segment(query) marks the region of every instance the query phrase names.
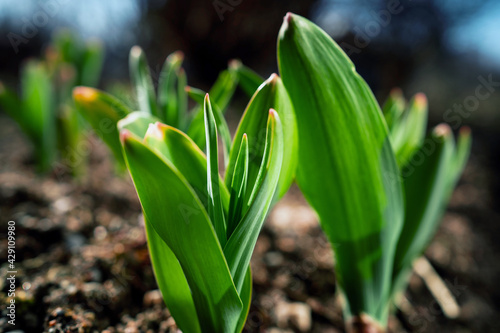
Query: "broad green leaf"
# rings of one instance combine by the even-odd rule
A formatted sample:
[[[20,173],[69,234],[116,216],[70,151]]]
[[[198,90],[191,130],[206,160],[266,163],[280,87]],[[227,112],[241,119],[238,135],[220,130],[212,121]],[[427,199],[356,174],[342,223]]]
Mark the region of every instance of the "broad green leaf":
[[[156,153],[125,129],[121,135],[125,158],[142,206],[145,218],[173,252],[181,266],[192,294],[202,332],[234,332],[236,328],[243,306],[236,290],[218,240],[205,209],[196,194],[186,180],[170,162]]]
[[[208,93],[205,98],[204,107],[205,131],[206,135],[207,175],[208,210],[209,217],[213,224],[221,246],[224,247],[227,241],[226,234],[227,227],[221,199],[219,179],[218,154],[218,140],[217,129]]]
[[[243,215],[243,210],[247,205],[245,198],[248,180],[248,164],[249,156],[248,139],[246,134],[244,134],[241,143],[235,165],[230,190],[230,201],[227,224],[227,238],[229,239],[231,235],[240,221]]]
[[[394,125],[393,130],[391,133],[391,141],[399,166],[404,167],[412,155],[421,145],[425,135],[427,120],[427,100],[424,94],[417,94],[410,103],[407,111]]]
[[[117,123],[117,127],[119,131],[126,129],[133,133],[135,135],[143,139],[150,125],[160,121],[159,119],[147,112],[140,111],[136,111],[131,113]]]
[[[233,145],[235,147],[239,147],[244,133],[248,135],[249,155],[249,160],[248,183],[252,185],[255,181],[260,168],[265,146],[265,139],[269,109],[272,108],[277,111],[283,124],[284,138],[286,144],[284,147],[283,168],[281,172],[278,192],[278,196],[281,197],[287,192],[295,176],[298,158],[298,140],[297,129],[292,104],[280,78],[274,73],[270,78],[263,83],[255,93],[247,107],[236,132]],[[228,166],[225,179],[227,187],[230,187],[232,181],[234,168],[238,154],[238,149],[232,149],[230,154]],[[246,197],[247,203],[251,193],[248,191]]]
[[[54,92],[50,78],[45,67],[40,61],[29,60],[22,69],[21,75],[22,99],[21,112],[25,129],[35,146],[35,152],[39,170],[43,172],[49,169],[56,156],[56,144],[57,136],[56,132]]]
[[[398,242],[394,267],[394,279],[397,280],[400,273],[410,268],[412,263],[423,251],[428,244],[438,227],[440,218],[448,200],[448,188],[447,175],[450,171],[453,154],[453,140],[450,128],[443,124],[435,128],[432,134],[428,136],[421,148],[413,155],[406,167],[402,169],[402,175],[404,182],[406,204],[404,225]]]
[[[185,178],[194,190],[208,212],[207,171],[207,160],[205,155],[193,141],[184,133],[173,127],[158,122],[154,124],[149,124],[149,127],[144,138],[145,143],[151,148],[153,148],[165,158],[170,161]],[[223,184],[220,188],[220,192],[223,209],[227,212],[229,203],[229,192]]]
[[[227,123],[225,119],[223,114],[220,109],[217,105],[212,103],[213,115],[219,132],[222,140],[224,152],[224,160],[226,165],[229,158],[229,150],[231,149],[232,141],[230,131]],[[186,91],[189,96],[197,103],[202,107],[204,105],[204,101],[206,94],[205,92],[197,88],[187,87]],[[204,128],[200,128],[202,129],[198,129],[199,133],[205,135]],[[193,136],[196,138],[199,134]],[[191,131],[191,135],[195,132]]]
[[[172,251],[155,230],[150,222],[145,221],[145,226],[149,251],[156,280],[164,299],[165,303],[175,320],[178,327],[184,332],[188,332],[201,333],[200,326],[190,289],[180,264]]]
[[[256,241],[266,216],[271,206],[276,190],[283,161],[283,131],[279,116],[276,111],[270,109],[268,120],[264,153],[259,173],[256,179],[253,183],[248,183],[248,189],[251,193],[249,207],[242,219],[238,224],[235,229],[224,248],[224,253],[236,286],[238,291],[241,292],[245,276]]]
[[[405,109],[406,102],[403,96],[401,89],[397,88],[392,89],[388,98],[382,107],[382,111],[386,122],[390,132],[392,133],[394,126],[399,120]]]
[[[116,160],[124,166],[124,162],[122,154],[122,150],[119,138],[119,133],[117,129],[117,123],[131,112],[127,107],[114,97],[102,91],[88,87],[76,87],[73,91],[73,96],[76,108],[92,127],[97,135],[105,142],[112,152]]]
[[[285,18],[278,39],[278,60],[281,75],[294,107],[299,135],[299,162],[296,176],[298,184],[307,200],[319,215],[321,224],[335,251],[339,283],[346,296],[347,303],[345,308],[347,316],[365,313],[385,327],[387,317],[395,247],[402,227],[403,203],[399,172],[380,108],[367,84],[356,72],[353,64],[337,44],[321,29],[303,17],[289,13]]]
[[[253,96],[255,92],[264,81],[264,80],[261,76],[251,69],[245,66],[238,60],[232,60],[230,63],[230,67],[236,71],[238,78],[239,84],[243,91],[249,96]]]
[[[150,72],[145,55],[141,48],[138,46],[133,46],[130,52],[129,65],[131,78],[136,90],[140,111],[148,112],[153,115],[161,118],[157,105],[156,96]]]
[[[166,59],[160,74],[158,89],[158,104],[160,111],[160,117],[164,123],[165,123],[178,128],[181,122],[181,117],[185,116],[179,112],[179,103],[177,91],[180,86],[178,88],[178,73],[181,67],[184,57],[182,53],[178,51],[171,54]],[[185,83],[181,90],[185,91],[184,90]],[[185,81],[185,75],[184,77],[184,83]]]
[[[86,46],[83,55],[81,72],[81,76],[79,84],[81,85],[94,87],[98,84],[104,60],[104,49],[102,43],[98,41],[90,41]]]

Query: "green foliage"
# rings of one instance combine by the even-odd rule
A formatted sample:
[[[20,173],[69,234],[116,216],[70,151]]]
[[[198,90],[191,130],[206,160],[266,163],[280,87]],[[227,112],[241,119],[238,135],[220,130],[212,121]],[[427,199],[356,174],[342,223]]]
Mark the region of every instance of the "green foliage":
[[[75,85],[82,84],[93,85],[97,84],[101,71],[104,53],[101,44],[95,41],[84,43],[69,31],[64,30],[55,34],[52,43],[46,50],[44,59],[36,60],[28,60],[21,69],[21,92],[19,96],[12,90],[0,83],[0,105],[18,124],[33,144],[38,171],[45,172],[51,169],[58,158],[62,161],[62,165],[76,173],[83,167],[82,155],[77,158],[74,155],[82,138],[82,125],[77,116],[71,98],[71,90]]]
[[[434,128],[428,136],[424,138],[427,115],[427,102],[424,94],[416,94],[407,106],[401,94],[401,110],[405,110],[392,117],[394,131],[390,134],[393,139],[394,148],[401,170],[400,176],[403,181],[405,196],[405,216],[403,228],[397,247],[394,265],[392,294],[403,291],[406,287],[408,276],[414,260],[421,255],[435,233],[450,196],[465,166],[470,150],[471,140],[470,131],[467,127],[460,130],[458,142],[455,146],[453,135],[448,125],[441,124]],[[388,105],[393,97],[391,95],[385,105]],[[384,113],[386,119],[389,113]]]
[[[316,211],[335,252],[337,278],[346,298],[345,310],[347,326],[359,321],[380,328],[386,326],[390,301],[395,290],[406,284],[400,282],[416,257],[420,255],[436,230],[441,215],[467,159],[471,137],[463,131],[455,150],[450,129],[445,125],[438,126],[428,138],[424,141],[427,116],[427,103],[424,95],[418,94],[407,106],[399,90],[393,91],[382,112],[368,86],[356,72],[350,60],[332,39],[313,23],[297,15],[287,14],[278,38],[278,60],[283,82],[290,96],[295,112],[299,137],[299,159],[297,171],[297,181],[307,200]],[[432,150],[426,144],[429,139],[433,142]]]
[[[143,140],[139,130],[135,134],[125,128],[120,131],[125,159],[136,188],[144,213],[149,247],[156,277],[166,303],[180,328],[186,332],[241,332],[249,309],[251,292],[251,280],[249,262],[260,229],[271,204],[277,186],[283,158],[283,136],[280,120],[276,111],[260,114],[267,119],[265,151],[257,178],[252,183],[244,180],[248,164],[248,148],[245,144],[231,147],[242,157],[242,162],[236,164],[234,173],[244,179],[233,183],[238,191],[228,190],[218,173],[217,126],[210,101],[207,95],[204,102],[204,121],[206,129],[207,155],[203,153],[191,138],[174,127],[158,123],[150,124]],[[235,207],[249,206],[245,213],[229,213],[231,203]],[[252,194],[249,202],[243,200],[249,190]],[[245,182],[245,186],[237,185]]]

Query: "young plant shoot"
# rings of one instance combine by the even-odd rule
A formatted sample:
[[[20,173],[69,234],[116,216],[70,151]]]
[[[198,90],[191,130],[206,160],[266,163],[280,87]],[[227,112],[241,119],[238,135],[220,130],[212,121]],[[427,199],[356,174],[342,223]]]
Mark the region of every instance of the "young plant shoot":
[[[138,194],[143,210],[149,247],[156,278],[166,304],[182,332],[241,332],[250,306],[251,286],[250,260],[258,235],[276,192],[283,160],[283,130],[277,111],[260,109],[259,116],[267,121],[263,153],[258,163],[250,163],[249,135],[243,134],[240,142],[231,146],[231,154],[236,154],[236,162],[231,170],[232,178],[227,187],[218,172],[217,126],[208,93],[204,100],[204,114],[206,154],[202,152],[192,139],[174,127],[160,123],[150,124],[147,129],[143,126],[132,127],[133,121],[125,125],[120,123],[124,157]],[[248,177],[255,174],[255,178]]]
[[[77,146],[82,139],[82,124],[75,111],[71,96],[71,90],[74,86],[83,84],[92,86],[97,84],[101,71],[104,54],[102,45],[98,42],[92,41],[84,43],[69,31],[64,30],[59,32],[54,36],[52,44],[46,49],[44,59],[38,60],[28,60],[21,69],[21,92],[20,96],[0,82],[0,107],[15,120],[33,144],[36,164],[39,172],[45,172],[51,169],[57,159],[61,159],[61,166],[75,173],[84,166],[81,156],[74,156]]]
[[[287,14],[278,38],[278,62],[284,85],[288,91],[295,111],[299,136],[299,158],[296,181],[308,201],[318,214],[321,224],[331,243],[336,256],[336,274],[345,298],[344,310],[347,330],[353,332],[385,332],[389,310],[396,281],[422,251],[432,236],[451,192],[467,158],[470,140],[467,133],[461,134],[457,150],[453,146],[451,130],[445,125],[439,125],[430,136],[435,148],[430,153],[423,142],[426,120],[426,103],[423,95],[417,95],[405,114],[401,102],[396,95],[385,108],[385,120],[377,102],[365,81],[357,74],[351,61],[336,43],[321,29],[306,19],[294,14]],[[423,164],[411,163],[413,157],[426,152]]]

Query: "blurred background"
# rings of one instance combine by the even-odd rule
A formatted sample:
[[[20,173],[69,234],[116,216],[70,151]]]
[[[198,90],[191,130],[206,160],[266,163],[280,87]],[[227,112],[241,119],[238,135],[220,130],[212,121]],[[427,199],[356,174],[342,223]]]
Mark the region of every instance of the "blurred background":
[[[104,70],[99,87],[111,91],[116,84],[129,84],[128,59],[130,47],[138,44],[145,50],[153,75],[158,74],[166,56],[176,50],[184,51],[188,85],[208,89],[231,59],[237,58],[264,77],[277,72],[276,53],[277,35],[285,13],[290,11],[309,18],[329,33],[351,58],[361,76],[366,80],[382,104],[392,87],[401,87],[407,99],[417,92],[424,92],[429,99],[430,127],[445,121],[456,131],[463,125],[471,126],[474,139],[471,158],[462,183],[452,201],[452,213],[465,217],[465,222],[456,224],[452,218],[445,232],[459,233],[464,245],[473,233],[477,239],[473,244],[483,244],[488,250],[471,248],[467,252],[475,266],[467,266],[459,273],[451,268],[449,279],[459,276],[481,301],[470,305],[489,319],[477,319],[477,324],[451,326],[450,332],[461,326],[464,332],[495,332],[499,327],[490,320],[500,307],[500,289],[495,282],[500,270],[497,260],[500,248],[497,238],[500,233],[500,179],[499,174],[500,156],[500,2],[492,0],[399,0],[313,0],[307,1],[247,0],[91,0],[82,1],[60,0],[0,0],[0,80],[17,87],[19,69],[27,58],[41,56],[53,33],[63,27],[72,29],[85,39],[94,38],[101,39],[107,48]],[[230,110],[236,116],[243,112],[246,99],[241,92]],[[438,247],[429,255],[438,268],[443,249]],[[8,139],[3,136],[2,158],[10,158]],[[459,245],[457,251],[447,249],[448,260],[453,261],[460,252]],[[446,276],[447,264],[443,264],[441,273]],[[481,256],[491,256],[488,261],[480,262]],[[471,318],[479,315],[471,310]],[[469,267],[476,273],[467,274]],[[16,127],[10,121],[6,127]],[[2,114],[2,122],[9,120]],[[435,331],[429,327],[426,332]]]

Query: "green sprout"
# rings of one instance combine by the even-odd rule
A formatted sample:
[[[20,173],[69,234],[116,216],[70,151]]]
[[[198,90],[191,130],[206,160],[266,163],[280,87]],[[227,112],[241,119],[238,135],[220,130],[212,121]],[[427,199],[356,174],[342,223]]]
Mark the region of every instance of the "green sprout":
[[[71,96],[71,90],[74,86],[82,84],[92,86],[96,85],[100,76],[104,55],[102,44],[96,41],[83,42],[69,31],[64,30],[57,33],[54,37],[52,43],[46,50],[44,59],[37,60],[31,59],[24,64],[21,70],[21,95],[17,94],[0,82],[0,106],[19,126],[30,140],[34,148],[35,160],[39,172],[47,172],[53,167],[55,162],[59,159],[63,162],[63,166],[67,167],[75,173],[83,166],[83,162],[73,156],[79,143],[83,139],[82,130],[82,123],[75,112]]]
[[[278,112],[260,109],[259,116],[267,120],[265,141],[260,162],[250,163],[250,136],[243,134],[241,144],[233,144],[230,151],[237,155],[228,188],[218,174],[217,127],[208,94],[204,101],[204,120],[207,146],[206,156],[188,136],[173,127],[159,123],[150,124],[145,134],[140,131],[121,130],[121,138],[125,159],[143,208],[150,252],[156,278],[166,304],[180,329],[185,332],[241,332],[249,310],[251,294],[251,275],[249,263],[260,229],[271,206],[278,182],[283,158],[283,132]],[[249,176],[255,172],[258,176],[252,180]]]
[[[424,95],[417,95],[407,107],[397,94],[393,94],[382,111],[367,84],[356,72],[350,60],[337,44],[321,29],[305,18],[289,13],[285,19],[278,38],[278,62],[284,84],[289,93],[296,115],[299,137],[299,159],[297,173],[297,182],[307,200],[319,215],[320,222],[332,245],[336,256],[336,273],[340,287],[346,299],[344,310],[347,330],[352,332],[373,331],[385,331],[392,298],[395,292],[406,286],[405,281],[412,262],[422,253],[435,231],[452,190],[466,162],[470,147],[470,136],[467,130],[462,130],[455,149],[451,132],[447,125],[439,125],[427,138],[435,144],[430,152],[424,139],[427,114],[427,104]],[[423,154],[423,160],[415,162]]]

